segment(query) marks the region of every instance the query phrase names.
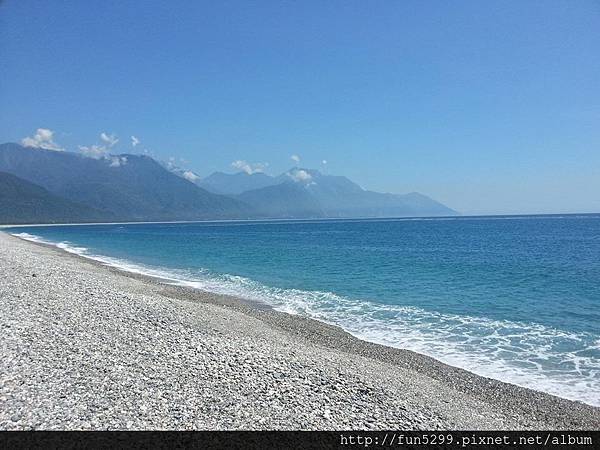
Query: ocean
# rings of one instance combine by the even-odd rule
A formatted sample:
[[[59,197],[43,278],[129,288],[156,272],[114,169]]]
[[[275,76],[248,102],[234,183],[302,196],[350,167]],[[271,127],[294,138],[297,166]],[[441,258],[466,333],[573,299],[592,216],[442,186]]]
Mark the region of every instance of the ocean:
[[[514,216],[414,219],[216,222],[23,227],[8,230],[13,234],[30,240],[52,243],[64,249],[130,271],[162,277],[178,284],[264,302],[276,309],[337,325],[359,338],[420,353],[488,377],[600,406],[600,215],[567,215],[563,216]]]

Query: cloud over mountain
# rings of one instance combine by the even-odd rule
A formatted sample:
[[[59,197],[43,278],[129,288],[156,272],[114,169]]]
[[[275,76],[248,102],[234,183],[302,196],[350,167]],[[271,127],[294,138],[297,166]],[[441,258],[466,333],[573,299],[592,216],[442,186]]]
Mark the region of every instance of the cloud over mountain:
[[[231,165],[234,168],[242,171],[250,175],[256,173],[263,173],[266,169],[268,167],[268,163],[249,163],[243,160],[237,160],[231,163]]]
[[[126,164],[128,160],[127,157],[123,156],[115,156],[111,155],[107,158],[110,162],[110,167],[120,167]]]
[[[123,156],[110,155],[110,149],[120,140],[114,135],[109,135],[102,131],[99,138],[106,144],[95,144],[88,146],[79,145],[78,147],[81,154],[89,158],[96,159],[106,159],[109,163],[110,167],[120,167],[127,164],[127,158]]]
[[[103,158],[107,156],[109,151],[107,147],[102,145],[98,145],[84,146],[80,145],[78,148],[83,155],[87,157],[95,159],[99,159]]]
[[[189,170],[182,172],[183,179],[184,178],[194,183],[199,180],[200,180],[200,177],[196,174],[193,172]]]
[[[53,130],[42,128],[38,128],[35,133],[33,137],[27,137],[23,138],[21,142],[25,147],[38,148],[48,150],[59,151],[63,151],[64,149],[54,142],[53,138],[54,132]]]
[[[290,178],[296,182],[308,182],[312,180],[312,175],[305,170],[301,169],[296,169],[287,173],[287,174]]]

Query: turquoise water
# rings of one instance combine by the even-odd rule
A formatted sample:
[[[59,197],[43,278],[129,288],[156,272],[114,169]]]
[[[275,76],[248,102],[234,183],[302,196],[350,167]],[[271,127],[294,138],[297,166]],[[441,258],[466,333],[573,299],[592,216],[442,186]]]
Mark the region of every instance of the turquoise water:
[[[67,226],[16,228],[10,231],[25,238],[55,243],[68,250],[131,270],[166,277],[176,283],[263,301],[282,311],[313,317],[339,326],[364,339],[420,352],[476,373],[600,406],[600,215],[475,218],[258,222],[233,222]]]

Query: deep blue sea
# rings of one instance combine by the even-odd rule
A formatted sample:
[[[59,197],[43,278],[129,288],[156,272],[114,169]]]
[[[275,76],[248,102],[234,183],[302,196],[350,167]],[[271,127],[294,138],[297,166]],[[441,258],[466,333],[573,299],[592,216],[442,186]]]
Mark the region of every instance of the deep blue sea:
[[[265,302],[279,310],[311,317],[340,326],[357,337],[391,346],[410,349],[482,375],[600,406],[600,215],[569,215],[422,219],[225,222],[67,226],[13,228],[11,232],[25,238],[55,243],[64,249],[130,270],[168,278],[174,283]]]

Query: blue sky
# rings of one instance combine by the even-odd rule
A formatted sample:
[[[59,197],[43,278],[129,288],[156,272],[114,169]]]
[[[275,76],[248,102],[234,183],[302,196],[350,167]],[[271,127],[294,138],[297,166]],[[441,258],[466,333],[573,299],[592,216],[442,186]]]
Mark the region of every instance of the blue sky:
[[[60,1],[6,0],[0,4],[0,141],[19,141],[41,127],[54,130],[53,139],[60,147],[77,152],[79,146],[106,145],[99,133],[118,136],[112,152],[149,152],[164,160],[172,157],[204,176],[215,170],[232,171],[231,162],[268,163],[267,172],[277,174],[296,164],[290,157],[298,154],[302,166],[348,176],[365,188],[389,192],[421,191],[465,213],[600,212],[600,2],[592,0],[566,1],[281,1],[173,1]],[[130,144],[132,134],[141,140],[135,148]]]

